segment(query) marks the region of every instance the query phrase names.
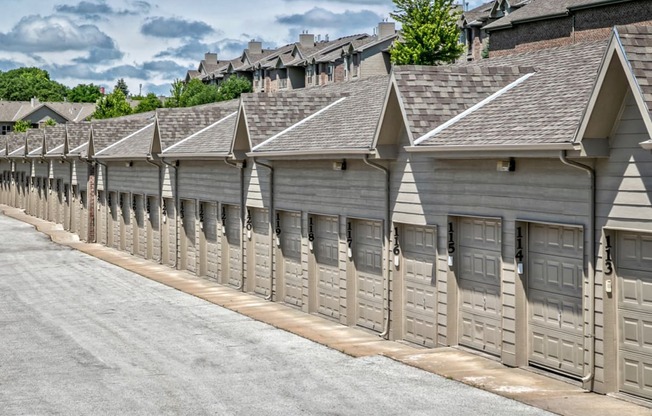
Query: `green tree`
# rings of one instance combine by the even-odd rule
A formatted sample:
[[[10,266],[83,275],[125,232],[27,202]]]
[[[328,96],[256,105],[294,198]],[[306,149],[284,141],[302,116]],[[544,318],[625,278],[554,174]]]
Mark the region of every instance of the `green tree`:
[[[230,76],[219,86],[218,91],[218,101],[224,101],[239,98],[242,93],[250,92],[253,90],[251,81],[243,77],[237,76]]]
[[[35,96],[41,101],[63,101],[67,94],[69,88],[59,83],[51,80],[48,72],[38,68],[19,68],[9,71],[0,73],[0,99],[11,101],[28,101]]]
[[[116,89],[110,94],[104,96],[97,101],[96,110],[91,117],[93,119],[102,119],[118,117],[131,114],[132,113],[132,109],[126,99],[126,97],[120,89]]]
[[[140,100],[138,104],[134,110],[134,113],[140,113],[154,110],[163,106],[161,100],[153,93],[148,93],[147,96]]]
[[[54,119],[50,118],[48,118],[44,124],[47,126],[53,126],[57,125],[56,121]]]
[[[127,97],[129,96],[129,90],[127,85],[123,78],[119,78],[114,88],[114,92],[116,90],[121,90],[124,96]]]
[[[16,121],[13,127],[13,130],[17,132],[25,132],[29,129],[31,128],[31,123],[28,121],[23,120],[19,120],[17,121]]]
[[[399,65],[436,65],[453,62],[463,53],[463,46],[459,42],[459,31],[457,23],[461,12],[454,7],[453,0],[393,0],[397,9],[389,15],[402,24],[402,40],[396,42],[390,51],[392,62]]]
[[[185,83],[180,79],[176,79],[171,83],[170,95],[169,99],[165,103],[165,107],[172,108],[181,106],[181,98],[183,94],[183,91],[185,87]]]
[[[68,93],[67,97],[68,101],[73,102],[85,102],[92,103],[97,101],[102,95],[100,87],[91,83],[92,84],[80,84],[72,88]]]

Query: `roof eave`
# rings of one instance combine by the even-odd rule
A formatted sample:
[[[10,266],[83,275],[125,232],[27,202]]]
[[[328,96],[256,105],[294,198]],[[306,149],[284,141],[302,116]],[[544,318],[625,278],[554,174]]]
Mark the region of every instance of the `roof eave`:
[[[539,151],[562,150],[574,150],[575,148],[571,142],[564,142],[562,143],[547,143],[525,144],[504,144],[460,145],[438,145],[405,146],[405,150],[410,153],[431,153],[435,154],[446,153],[472,152],[485,151]]]
[[[231,156],[230,152],[220,152],[222,153],[214,152],[206,152],[202,153],[172,153],[168,154],[164,153],[160,154],[161,158],[178,160],[176,159],[190,159],[213,160],[222,160]]]
[[[294,160],[299,159],[323,159],[344,158],[348,157],[353,158],[359,158],[370,155],[376,155],[375,151],[371,149],[319,149],[317,150],[305,150],[283,151],[261,151],[247,152],[245,156],[252,158],[277,159],[275,160],[290,159]]]

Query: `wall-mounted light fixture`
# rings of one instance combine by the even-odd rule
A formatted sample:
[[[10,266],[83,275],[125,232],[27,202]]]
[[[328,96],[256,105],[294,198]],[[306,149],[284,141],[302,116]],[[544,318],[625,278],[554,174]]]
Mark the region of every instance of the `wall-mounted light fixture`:
[[[222,208],[221,218],[222,222],[222,232],[224,236],[226,233],[226,221],[227,219],[226,206],[223,205]]]
[[[334,161],[332,165],[332,169],[338,171],[342,171],[347,169],[347,164],[345,159],[341,161]]]
[[[449,267],[453,267],[454,261],[453,253],[454,254],[456,249],[455,247],[454,232],[453,223],[449,221],[448,227],[449,225],[448,232],[448,260],[447,262]]]
[[[508,160],[504,160],[500,161],[497,162],[497,171],[502,172],[514,172],[515,170],[515,159],[513,158],[509,158]]]
[[[349,221],[347,224],[347,255],[350,260],[353,256],[352,251],[352,240],[353,242],[352,233],[352,223]]]

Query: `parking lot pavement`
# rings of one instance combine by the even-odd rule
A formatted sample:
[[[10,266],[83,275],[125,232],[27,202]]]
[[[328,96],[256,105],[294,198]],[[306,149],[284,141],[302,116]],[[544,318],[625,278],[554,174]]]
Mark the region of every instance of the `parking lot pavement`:
[[[541,415],[547,412],[400,363],[382,356],[353,357],[199,299],[51,241],[28,225],[0,215],[0,380],[0,408],[3,415],[34,414],[268,414],[345,414],[368,415],[388,414],[437,415]]]

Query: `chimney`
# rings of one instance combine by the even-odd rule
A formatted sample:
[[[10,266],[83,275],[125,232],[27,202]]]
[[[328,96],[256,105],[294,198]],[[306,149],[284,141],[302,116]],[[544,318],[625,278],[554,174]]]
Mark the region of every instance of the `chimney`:
[[[209,53],[205,53],[205,57],[204,59],[207,64],[217,64],[217,53],[213,53],[207,52]]]
[[[39,105],[39,101],[37,97],[32,97],[30,101],[31,101],[31,107],[33,108]]]
[[[395,28],[395,23],[393,22],[389,22],[383,21],[378,24],[378,28],[377,32],[378,36],[379,39],[394,35],[396,33]]]
[[[253,40],[251,40],[248,44],[248,49],[249,53],[254,54],[262,54],[262,42]]]
[[[301,32],[299,41],[301,46],[306,48],[313,47],[315,43],[315,38],[314,34],[302,33]]]

